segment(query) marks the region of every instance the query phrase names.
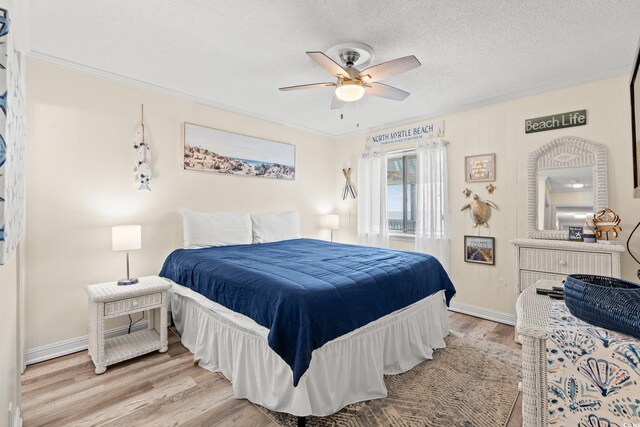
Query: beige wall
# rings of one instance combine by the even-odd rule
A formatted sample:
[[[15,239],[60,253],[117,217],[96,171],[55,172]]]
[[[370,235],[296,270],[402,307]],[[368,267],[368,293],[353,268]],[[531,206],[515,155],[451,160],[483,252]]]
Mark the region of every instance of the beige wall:
[[[111,252],[111,225],[131,223],[142,224],[143,249],[131,253],[132,274],[139,276],[157,273],[167,255],[181,244],[180,210],[265,212],[298,209],[301,215],[302,236],[328,238],[328,231],[320,229],[318,215],[332,211],[335,203],[334,141],[317,135],[201,105],[185,100],[73,71],[30,59],[27,67],[29,140],[28,153],[27,224],[27,349],[81,336],[87,334],[87,304],[84,285],[118,279],[125,274],[124,254]],[[297,174],[295,182],[232,176],[181,170],[182,125],[185,121],[296,145]],[[144,103],[146,126],[151,135],[152,165],[151,193],[136,191],[133,170],[132,132],[139,118],[140,103]]]
[[[509,241],[514,238],[526,236],[526,161],[529,153],[555,137],[573,134],[608,146],[610,206],[621,215],[623,231],[620,241],[624,242],[636,222],[640,220],[640,200],[632,198],[632,177],[630,107],[628,88],[629,76],[622,76],[563,89],[434,118],[445,121],[445,139],[449,141],[449,159],[452,278],[458,290],[455,302],[504,313],[514,313],[512,252]],[[525,119],[584,108],[588,109],[588,122],[586,126],[525,135],[524,130]],[[464,183],[464,156],[496,152],[496,192],[489,196],[482,183],[470,184]],[[467,264],[463,260],[463,238],[464,234],[496,237],[496,266]],[[474,229],[468,212],[461,213],[460,209],[466,200],[462,192],[467,187],[481,196],[495,202],[500,208],[492,213],[489,229]],[[353,167],[353,175],[357,177],[357,154],[364,149],[366,139],[365,134],[341,139],[337,146],[338,167]],[[337,240],[352,242],[357,239],[357,201],[342,201],[339,197],[336,204],[344,226],[336,236]],[[638,266],[626,253],[623,258],[623,276],[633,281]],[[414,243],[394,242],[396,248],[411,249]],[[636,250],[640,250],[640,237],[634,241]],[[344,180],[338,179],[338,189],[342,186]]]
[[[16,250],[4,265],[0,266],[0,426],[8,425],[8,413],[9,403],[12,402],[14,415],[20,399],[20,373],[21,367],[20,352],[19,313],[20,300],[19,267],[19,250]]]
[[[336,232],[337,241],[356,242],[357,201],[339,199],[343,182],[340,167],[352,167],[357,177],[357,155],[364,147],[364,134],[335,140],[236,114],[36,61],[28,61],[29,134],[27,207],[27,349],[86,335],[87,304],[83,288],[87,284],[116,279],[124,274],[124,256],[110,251],[110,227],[115,224],[138,223],[143,225],[143,250],[132,253],[132,274],[137,275],[156,274],[167,254],[181,243],[181,228],[178,214],[182,207],[205,211],[268,211],[300,209],[303,236],[328,238],[328,232],[319,228],[318,215],[336,210],[341,216],[341,229]],[[449,149],[452,278],[459,291],[456,302],[502,313],[513,313],[513,269],[510,239],[526,235],[526,159],[530,151],[561,135],[577,135],[609,146],[610,206],[622,216],[623,240],[640,216],[640,200],[632,199],[631,142],[627,75],[613,78],[435,118],[444,120]],[[186,121],[297,145],[297,180],[293,182],[226,176],[181,170],[182,122]],[[145,105],[146,125],[151,134],[154,174],[151,193],[138,192],[133,182],[131,136],[142,101]],[[524,135],[524,119],[583,108],[588,109],[588,126]],[[496,152],[497,170],[496,192],[489,197],[483,185],[464,183],[464,155]],[[463,238],[465,234],[496,237],[496,267],[474,265],[463,262]],[[473,229],[468,213],[458,212],[466,200],[461,192],[467,187],[500,206],[489,221],[490,229]],[[634,279],[636,266],[627,254],[623,261],[624,278]],[[393,247],[412,250],[412,242],[394,242]]]

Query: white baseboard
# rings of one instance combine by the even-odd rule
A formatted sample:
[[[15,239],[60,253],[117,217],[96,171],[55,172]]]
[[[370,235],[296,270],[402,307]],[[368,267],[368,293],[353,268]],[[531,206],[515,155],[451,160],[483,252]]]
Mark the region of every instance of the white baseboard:
[[[15,416],[13,422],[13,427],[22,427],[22,423],[23,421],[22,419],[20,407],[16,407]]]
[[[455,312],[469,315],[489,320],[496,322],[513,326],[515,325],[515,315],[496,311],[483,308],[472,305],[463,304],[451,302],[449,310]]]
[[[62,341],[31,349],[27,349],[25,356],[25,364],[29,365],[69,354],[85,350],[88,348],[88,335],[78,337]],[[128,325],[118,327],[105,331],[105,338],[109,338],[126,334],[128,330]],[[132,332],[148,328],[148,320],[143,320],[132,327]]]

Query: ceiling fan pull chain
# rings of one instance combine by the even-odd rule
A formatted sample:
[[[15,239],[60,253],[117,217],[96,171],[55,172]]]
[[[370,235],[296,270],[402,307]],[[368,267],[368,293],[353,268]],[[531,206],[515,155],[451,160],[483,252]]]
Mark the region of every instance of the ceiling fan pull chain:
[[[356,101],[356,128],[359,128],[359,101]]]

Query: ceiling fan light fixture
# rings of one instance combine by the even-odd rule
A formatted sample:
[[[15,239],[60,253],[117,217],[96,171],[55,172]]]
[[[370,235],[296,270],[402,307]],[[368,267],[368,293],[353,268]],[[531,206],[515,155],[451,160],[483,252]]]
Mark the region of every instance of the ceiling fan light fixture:
[[[336,97],[344,102],[351,102],[356,101],[362,98],[365,92],[365,90],[361,83],[354,81],[346,81],[339,84],[335,91]]]

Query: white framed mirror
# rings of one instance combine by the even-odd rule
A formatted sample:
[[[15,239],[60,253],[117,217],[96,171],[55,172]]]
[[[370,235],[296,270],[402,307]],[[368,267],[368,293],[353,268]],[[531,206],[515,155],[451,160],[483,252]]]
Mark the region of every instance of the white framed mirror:
[[[527,172],[528,176],[528,234],[529,238],[564,240],[568,239],[568,229],[572,226],[583,226],[586,219],[598,211],[608,206],[607,166],[607,154],[605,146],[578,137],[566,136],[551,141],[533,152],[529,155]]]

